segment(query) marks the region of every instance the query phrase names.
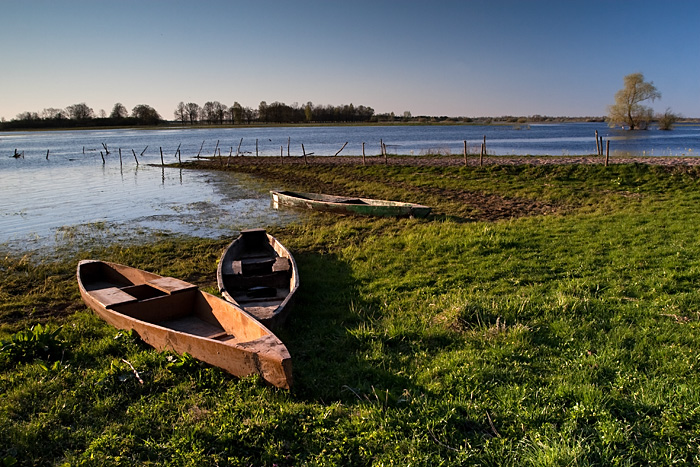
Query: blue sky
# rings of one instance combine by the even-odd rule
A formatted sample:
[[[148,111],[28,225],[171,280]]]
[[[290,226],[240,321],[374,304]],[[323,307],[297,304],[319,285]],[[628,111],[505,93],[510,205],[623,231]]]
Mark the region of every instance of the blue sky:
[[[358,0],[347,1],[278,0],[220,1],[94,0],[34,1],[0,0],[0,64],[0,118],[11,119],[21,112],[63,107],[83,102],[95,110],[109,112],[117,101],[130,109],[139,104],[149,104],[170,120],[178,102],[219,101],[229,106],[236,102],[256,109],[260,101],[341,105],[350,103],[373,107],[377,113],[410,111],[414,115],[483,116],[520,115],[603,116],[627,73],[641,72],[656,85],[663,98],[651,104],[659,112],[669,107],[687,117],[700,117],[700,1],[597,0],[519,1],[491,0],[458,1]]]

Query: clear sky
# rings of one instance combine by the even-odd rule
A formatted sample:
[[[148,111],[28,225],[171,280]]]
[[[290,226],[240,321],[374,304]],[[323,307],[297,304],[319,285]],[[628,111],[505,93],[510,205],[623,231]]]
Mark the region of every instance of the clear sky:
[[[243,1],[71,0],[0,0],[0,117],[9,120],[26,111],[37,112],[84,102],[96,111],[110,111],[118,101],[129,110],[140,104],[152,105],[165,119],[172,119],[177,103],[216,101],[258,108],[259,101],[324,105],[354,104],[372,107],[377,113],[410,111],[412,115],[483,116],[517,115],[604,116],[626,74],[640,72],[660,90],[662,99],[651,104],[657,112],[668,108],[687,117],[700,117],[700,0],[517,0],[414,1],[410,0],[251,0]]]

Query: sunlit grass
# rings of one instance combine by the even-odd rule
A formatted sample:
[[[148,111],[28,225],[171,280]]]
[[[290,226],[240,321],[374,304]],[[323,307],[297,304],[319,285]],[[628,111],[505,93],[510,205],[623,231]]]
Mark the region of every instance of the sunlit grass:
[[[384,198],[422,197],[428,188],[486,192],[508,198],[537,199],[568,206],[563,214],[528,216],[495,222],[469,221],[456,203],[428,194],[436,215],[428,220],[371,219],[314,215],[303,223],[270,230],[296,255],[302,286],[290,323],[278,333],[293,355],[295,387],[289,392],[266,387],[256,378],[237,379],[187,357],[155,352],[132,335],[107,326],[81,304],[74,277],[76,261],[85,256],[115,261],[186,279],[215,292],[216,261],[228,240],[166,238],[149,245],[93,246],[68,258],[52,260],[7,255],[0,264],[0,339],[7,343],[40,322],[54,330],[62,352],[20,360],[5,352],[0,379],[0,459],[25,464],[98,464],[255,465],[638,465],[700,462],[700,258],[698,174],[691,170],[622,166],[608,169],[597,167],[448,168],[296,169],[331,184]]]

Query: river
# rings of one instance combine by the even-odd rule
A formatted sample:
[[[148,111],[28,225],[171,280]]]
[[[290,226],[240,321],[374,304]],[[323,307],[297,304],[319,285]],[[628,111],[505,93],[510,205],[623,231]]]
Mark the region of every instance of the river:
[[[611,142],[612,155],[693,156],[700,154],[700,125],[679,125],[672,131],[651,130],[634,132],[614,131],[599,123],[570,123],[564,124],[502,125],[364,126],[229,128],[193,129],[189,128],[2,132],[0,137],[0,246],[11,251],[81,244],[84,239],[103,238],[107,241],[147,239],[157,234],[184,234],[210,237],[231,236],[241,229],[270,225],[283,225],[298,218],[298,213],[272,210],[268,190],[282,187],[249,175],[160,168],[162,150],[165,163],[177,162],[178,147],[182,161],[196,156],[227,155],[298,156],[303,153],[330,156],[342,149],[341,155],[362,155],[363,149],[368,156],[380,154],[380,140],[391,154],[416,155],[432,153],[461,154],[466,140],[471,153],[477,152],[485,136],[488,155],[579,155],[595,153],[595,131]]]

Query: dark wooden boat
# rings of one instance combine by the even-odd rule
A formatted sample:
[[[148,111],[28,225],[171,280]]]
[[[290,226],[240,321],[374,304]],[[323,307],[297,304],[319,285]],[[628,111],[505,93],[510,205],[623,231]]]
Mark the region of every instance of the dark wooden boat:
[[[170,277],[166,277],[120,264],[91,260],[83,260],[78,263],[77,277],[81,295],[85,303],[107,322],[120,329],[134,330],[145,342],[159,350],[172,350],[178,353],[187,353],[200,360],[223,369],[231,374],[241,377],[259,373],[266,382],[278,387],[288,389],[292,383],[292,368],[290,355],[284,344],[264,326],[235,305],[198,289],[195,285]]]
[[[224,251],[217,269],[217,280],[219,289],[225,299],[238,305],[268,327],[274,327],[283,323],[291,307],[294,295],[299,285],[299,276],[296,264],[291,254],[279,241],[262,229],[244,230]]]
[[[273,207],[277,209],[281,205],[320,211],[325,211],[344,214],[397,217],[426,217],[430,212],[430,207],[417,204],[394,201],[371,199],[367,198],[347,197],[324,194],[283,191],[271,191]]]

